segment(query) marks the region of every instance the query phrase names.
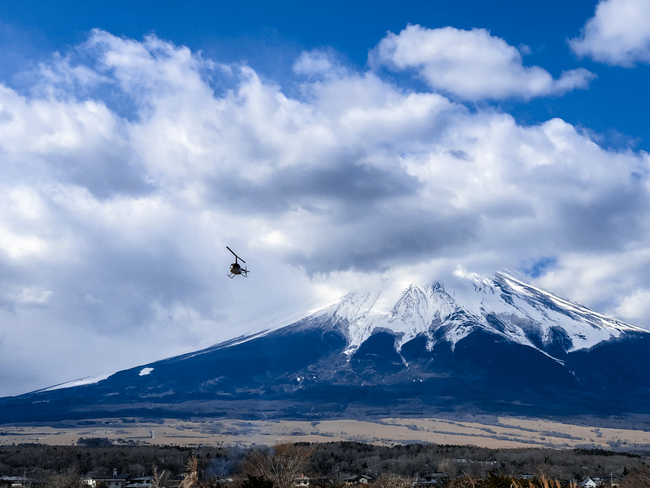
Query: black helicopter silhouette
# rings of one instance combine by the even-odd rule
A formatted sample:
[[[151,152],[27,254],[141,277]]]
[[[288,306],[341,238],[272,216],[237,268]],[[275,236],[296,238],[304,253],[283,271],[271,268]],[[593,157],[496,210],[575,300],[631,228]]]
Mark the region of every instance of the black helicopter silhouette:
[[[243,259],[239,257],[227,246],[226,247],[235,257],[235,263],[232,263],[230,267],[230,273],[227,275],[232,279],[236,275],[240,275],[246,277],[248,272],[249,272],[246,268],[242,268],[238,262],[240,259],[244,264],[245,262]]]

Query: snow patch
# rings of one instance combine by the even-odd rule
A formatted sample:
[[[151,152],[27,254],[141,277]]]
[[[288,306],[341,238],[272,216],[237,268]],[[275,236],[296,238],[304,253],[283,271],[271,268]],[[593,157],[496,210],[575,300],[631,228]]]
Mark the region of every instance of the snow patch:
[[[154,369],[155,368],[147,367],[145,368],[144,368],[140,371],[139,376],[145,376],[150,374]]]
[[[69,388],[86,385],[95,384],[99,382],[108,378],[113,373],[95,376],[90,376],[64,383],[52,386],[41,390],[37,390],[37,392],[45,392],[52,391],[60,389]]]

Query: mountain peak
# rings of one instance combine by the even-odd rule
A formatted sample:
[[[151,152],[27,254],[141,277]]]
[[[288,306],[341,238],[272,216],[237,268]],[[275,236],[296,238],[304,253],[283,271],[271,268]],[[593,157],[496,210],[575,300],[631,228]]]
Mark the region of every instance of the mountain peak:
[[[370,412],[374,415],[429,415],[464,407],[495,412],[557,413],[646,412],[650,399],[649,359],[646,353],[650,343],[648,332],[529,285],[507,273],[499,273],[489,280],[474,276],[450,286],[435,282],[427,286],[409,285],[397,293],[394,285],[374,293],[350,293],[335,304],[287,326],[239,338],[192,353],[147,364],[105,377],[86,379],[0,401],[0,417],[14,421],[151,414],[150,409],[181,417],[203,412],[209,415],[243,418],[331,418]]]
[[[386,310],[381,310],[376,306],[380,299],[385,302],[384,291],[376,293],[351,293],[343,297],[339,303],[317,313],[329,315],[344,333],[349,342],[345,352],[350,355],[376,331],[391,331],[395,336],[395,347],[398,353],[403,345],[418,336],[426,337],[428,349],[438,340],[448,341],[453,349],[456,343],[478,328],[522,345],[533,347],[546,354],[560,354],[590,348],[604,341],[615,339],[628,332],[647,333],[645,329],[628,324],[530,285],[506,272],[499,272],[491,280],[474,275],[468,277],[472,284],[473,292],[454,290],[450,295],[443,284],[436,282],[423,288],[412,284],[405,288],[395,303]]]

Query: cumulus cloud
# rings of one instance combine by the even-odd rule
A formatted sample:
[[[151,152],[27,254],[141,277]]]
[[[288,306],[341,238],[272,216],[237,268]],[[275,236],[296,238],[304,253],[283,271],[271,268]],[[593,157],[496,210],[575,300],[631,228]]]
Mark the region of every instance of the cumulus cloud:
[[[264,80],[249,66],[225,66],[152,36],[138,42],[95,30],[86,43],[23,76],[21,90],[0,85],[0,154],[3,173],[0,192],[0,367],[11,380],[2,383],[0,394],[14,394],[81,377],[137,365],[289,321],[351,289],[386,279],[408,282],[443,281],[461,269],[488,275],[499,269],[534,269],[537,283],[600,310],[624,314],[640,325],[650,326],[641,298],[650,291],[649,158],[645,152],[603,150],[589,135],[556,118],[535,126],[519,126],[511,116],[493,110],[472,112],[440,94],[411,92],[372,71],[341,70],[337,63],[314,52],[302,55],[294,64],[300,97],[288,97],[278,82]],[[231,257],[226,244],[244,258],[251,269],[250,278],[229,280],[226,276]]]
[[[543,96],[562,94],[577,88],[585,88],[594,75],[583,68],[563,72],[559,79],[553,79],[550,73],[538,66],[524,66],[520,50],[493,36],[485,29],[462,30],[451,27],[430,29],[415,25],[409,25],[398,34],[390,33],[376,47],[372,59],[375,65],[385,65],[394,70],[413,69],[432,89],[467,100],[519,98],[526,99]]]
[[[295,61],[292,66],[294,73],[313,77],[316,76],[345,76],[347,72],[340,64],[336,58],[336,54],[331,50],[323,50],[318,49],[310,51],[304,51]]]
[[[588,20],[580,36],[570,41],[571,49],[578,55],[592,57],[594,60],[612,65],[631,67],[637,62],[650,63],[650,3],[646,0],[602,0],[597,5],[594,17]]]

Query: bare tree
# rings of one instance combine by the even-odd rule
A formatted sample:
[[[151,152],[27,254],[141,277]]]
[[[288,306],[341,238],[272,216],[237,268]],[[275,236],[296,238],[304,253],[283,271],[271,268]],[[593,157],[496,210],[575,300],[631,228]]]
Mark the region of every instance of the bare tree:
[[[478,483],[477,480],[469,476],[462,476],[457,478],[456,478],[451,481],[448,486],[450,488],[477,488]]]
[[[65,472],[51,475],[45,480],[45,486],[48,488],[83,488],[87,486],[74,468],[66,470]]]
[[[257,477],[248,475],[241,484],[241,488],[273,488],[273,482],[264,477]]]
[[[264,448],[256,448],[251,450],[244,460],[243,467],[243,472],[244,476],[259,478],[264,478],[273,482],[275,488],[291,488],[298,477],[303,473],[312,450],[292,444],[277,444],[272,449]]]
[[[412,488],[414,484],[414,480],[412,479],[393,474],[381,474],[377,479],[373,485],[373,487],[378,488]]]
[[[242,474],[249,477],[269,479],[271,475],[269,467],[270,463],[270,459],[273,455],[273,451],[267,447],[257,447],[250,450],[244,458],[242,466]]]
[[[198,472],[198,461],[196,457],[193,456],[189,458],[187,466],[187,473],[184,478],[180,484],[180,488],[196,488],[200,486]]]
[[[291,488],[294,482],[303,472],[312,450],[305,449],[291,444],[279,444],[274,447],[275,454],[271,459],[271,470],[272,476],[278,488]]]
[[[644,467],[632,469],[623,479],[620,484],[620,488],[645,488],[650,486],[650,468],[645,466]]]
[[[460,472],[460,470],[456,464],[449,458],[444,458],[439,464],[438,469],[442,472],[449,476],[449,477],[454,478],[458,476]]]
[[[153,478],[152,482],[153,488],[165,488],[168,481],[170,477],[170,473],[163,469],[161,473],[158,473],[157,466],[154,465],[152,469],[153,473]]]

